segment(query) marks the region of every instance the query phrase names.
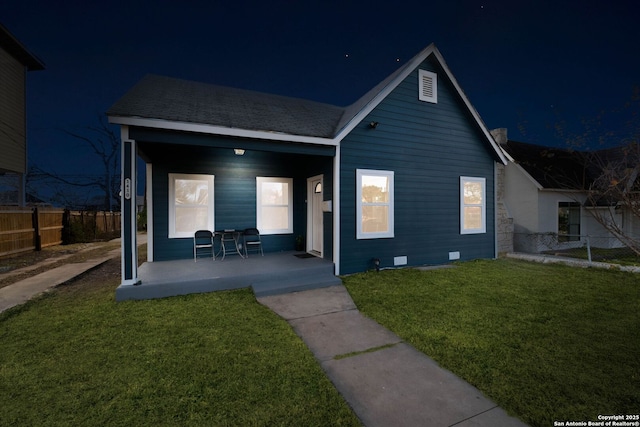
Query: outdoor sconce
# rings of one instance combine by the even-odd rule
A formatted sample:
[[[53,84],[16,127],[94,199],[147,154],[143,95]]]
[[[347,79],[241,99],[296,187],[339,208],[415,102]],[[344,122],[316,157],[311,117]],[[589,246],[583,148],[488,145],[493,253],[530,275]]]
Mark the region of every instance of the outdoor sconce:
[[[369,127],[373,129],[377,128],[377,127],[379,123],[374,121],[372,121],[371,123],[370,121]]]
[[[243,149],[235,148],[234,151],[235,155],[241,156],[245,154],[245,150]]]
[[[380,259],[378,258],[374,258],[373,261],[375,268],[376,272],[379,272],[380,270]]]

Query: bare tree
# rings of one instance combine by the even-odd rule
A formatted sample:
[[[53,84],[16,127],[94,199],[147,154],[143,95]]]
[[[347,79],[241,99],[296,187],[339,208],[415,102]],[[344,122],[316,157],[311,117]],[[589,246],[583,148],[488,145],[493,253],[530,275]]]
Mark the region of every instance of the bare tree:
[[[94,126],[87,126],[80,131],[73,131],[66,129],[60,129],[63,133],[81,142],[83,146],[87,147],[95,154],[96,162],[95,167],[92,167],[93,173],[66,175],[46,170],[38,166],[31,167],[29,173],[29,185],[33,187],[47,180],[55,192],[54,196],[67,205],[82,203],[88,203],[87,199],[90,194],[90,189],[98,189],[103,195],[103,207],[110,211],[119,210],[119,189],[120,185],[119,178],[120,158],[119,154],[120,142],[115,132],[111,129],[103,116],[98,116],[99,124]],[[69,190],[70,186],[81,191]]]
[[[599,208],[587,210],[595,220],[621,242],[640,256],[640,236],[631,229],[625,228],[623,223],[616,219],[618,210],[629,216],[628,220],[634,221],[640,225],[640,145],[637,139],[626,145],[610,149],[599,150],[585,155],[585,167],[592,177],[587,193],[587,200],[590,205]]]
[[[571,150],[582,165],[584,173],[582,182],[574,182],[573,188],[586,190],[587,198],[586,204],[593,208],[587,210],[599,224],[640,257],[640,234],[637,229],[626,227],[620,222],[618,213],[623,212],[628,224],[640,224],[640,87],[636,87],[630,100],[620,109],[609,114],[602,112],[590,121],[583,121],[584,133],[571,136],[561,134],[565,127],[562,123],[556,127],[558,134],[564,136]],[[615,122],[616,131],[605,130],[606,122]],[[585,147],[596,147],[605,145],[616,145],[612,148],[586,150]]]

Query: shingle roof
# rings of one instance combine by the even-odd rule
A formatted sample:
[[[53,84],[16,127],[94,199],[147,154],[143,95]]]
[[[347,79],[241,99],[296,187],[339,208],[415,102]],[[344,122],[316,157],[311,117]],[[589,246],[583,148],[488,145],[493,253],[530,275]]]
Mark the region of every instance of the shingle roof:
[[[342,107],[301,99],[154,75],[147,75],[107,111],[108,116],[132,117],[208,125],[255,131],[278,132],[286,134],[324,138],[333,138],[342,130],[368,105],[385,89],[408,69],[415,65],[415,60],[431,53],[435,50],[434,45],[430,45],[348,107]]]
[[[111,116],[126,116],[201,124],[258,131],[279,132],[288,134],[330,138],[334,136],[344,112],[344,108],[312,101],[234,88],[153,75],[147,75],[108,110],[107,114]]]
[[[433,55],[485,136],[486,142],[498,161],[506,164],[507,160],[489,133],[477,112],[461,89],[435,45],[431,44],[373,88],[350,106],[342,107],[306,100],[154,75],[146,76],[107,111],[111,123],[200,132],[225,135],[262,138],[270,140],[296,141],[334,145],[352,129],[414,69],[427,58]]]
[[[585,168],[583,153],[566,149],[548,147],[509,140],[506,144],[500,146],[534,179],[544,188],[563,189],[579,189],[589,185],[588,179]]]
[[[633,143],[610,148],[592,151],[582,151],[542,146],[509,140],[500,146],[513,158],[515,163],[520,165],[530,176],[544,188],[549,189],[574,190],[585,191],[591,188],[596,181],[608,176],[606,170],[611,169],[622,171],[627,168],[635,168],[640,157],[640,145]],[[603,196],[599,201],[590,201],[596,205],[609,205],[617,201],[607,196]]]

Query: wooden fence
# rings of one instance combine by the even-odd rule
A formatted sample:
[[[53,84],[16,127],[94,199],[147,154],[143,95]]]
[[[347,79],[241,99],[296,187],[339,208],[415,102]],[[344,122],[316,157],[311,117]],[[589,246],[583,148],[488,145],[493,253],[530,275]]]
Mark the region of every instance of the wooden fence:
[[[0,207],[0,256],[8,255],[26,251],[39,250],[45,247],[76,241],[91,241],[106,235],[120,234],[120,212],[100,212],[70,211],[57,208],[32,208]]]
[[[100,240],[104,235],[112,235],[116,232],[119,232],[121,228],[120,219],[120,212],[90,211],[66,211],[67,217],[64,219],[65,227],[63,231],[63,239],[65,242],[88,241]]]

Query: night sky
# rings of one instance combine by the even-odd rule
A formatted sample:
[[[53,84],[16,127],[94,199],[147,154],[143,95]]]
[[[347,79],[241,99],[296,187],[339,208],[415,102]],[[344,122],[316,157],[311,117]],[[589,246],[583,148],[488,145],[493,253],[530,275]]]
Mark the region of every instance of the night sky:
[[[95,157],[77,141],[65,136],[59,129],[77,131],[98,123],[98,117],[147,73],[151,73],[308,99],[342,106],[350,104],[433,41],[437,45],[457,80],[489,128],[508,127],[510,139],[545,145],[561,146],[565,142],[553,136],[553,125],[564,119],[568,127],[577,127],[581,118],[593,118],[601,111],[614,111],[631,98],[633,85],[640,85],[640,1],[529,1],[301,1],[103,1],[3,0],[0,4],[0,22],[34,54],[45,63],[46,70],[28,73],[28,134],[30,163],[61,173],[86,173]],[[606,120],[605,126],[616,127],[615,114]]]

